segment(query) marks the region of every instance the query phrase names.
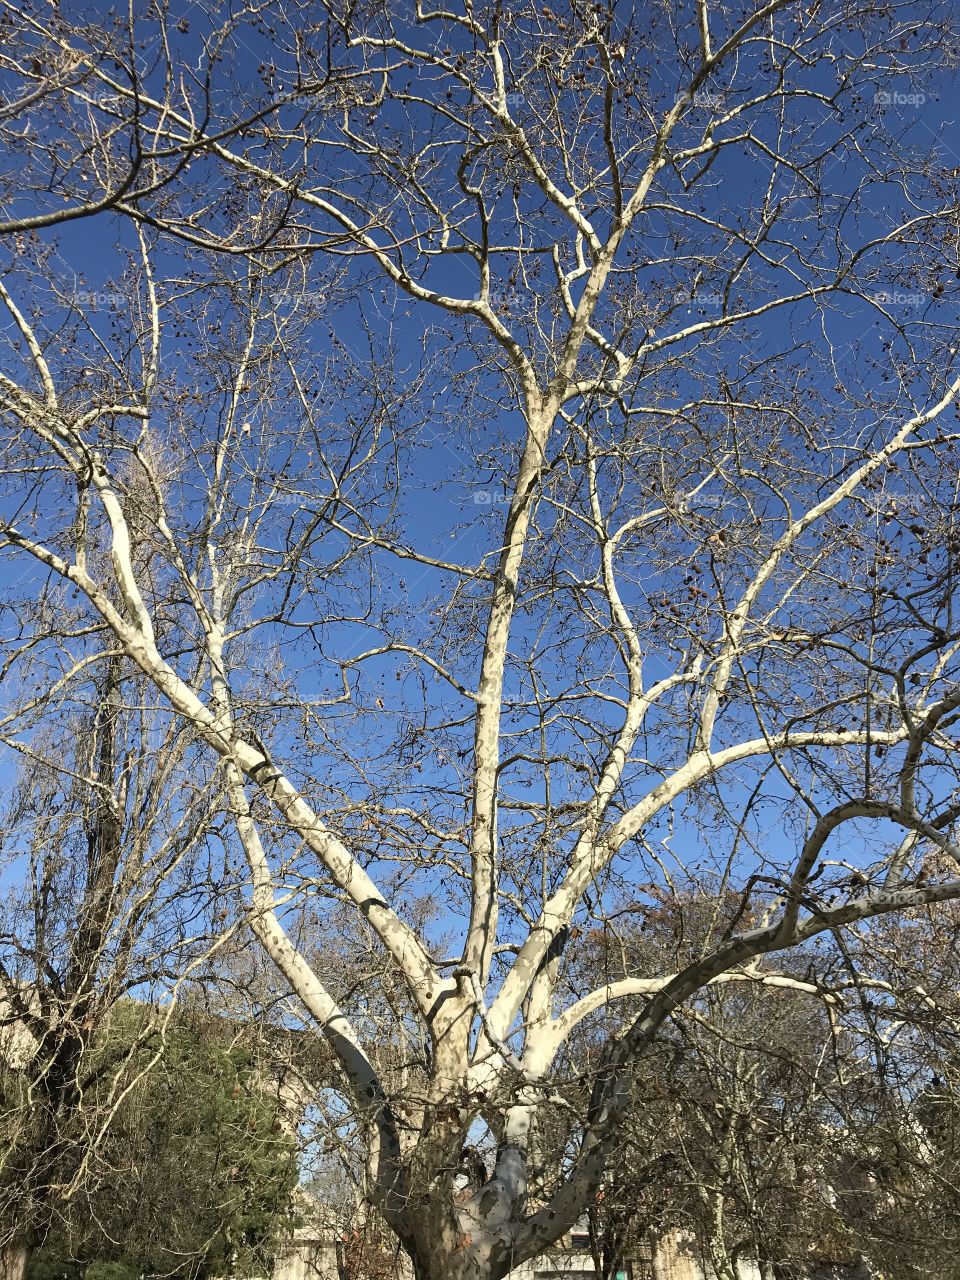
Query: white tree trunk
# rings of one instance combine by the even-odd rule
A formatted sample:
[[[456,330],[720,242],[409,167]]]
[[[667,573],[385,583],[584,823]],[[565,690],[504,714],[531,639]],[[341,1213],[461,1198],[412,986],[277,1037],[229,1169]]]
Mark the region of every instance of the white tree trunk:
[[[25,1280],[29,1261],[30,1251],[25,1240],[15,1240],[0,1250],[0,1280]]]
[[[687,1233],[677,1230],[666,1233],[655,1242],[652,1260],[653,1280],[703,1280],[704,1272],[700,1262],[700,1251],[693,1237]]]

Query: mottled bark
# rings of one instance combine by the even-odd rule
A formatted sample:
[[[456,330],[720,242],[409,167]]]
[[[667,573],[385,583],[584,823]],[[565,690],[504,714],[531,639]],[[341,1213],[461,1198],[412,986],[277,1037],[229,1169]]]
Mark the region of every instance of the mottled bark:
[[[29,1262],[30,1250],[26,1240],[18,1239],[0,1249],[0,1280],[25,1280]]]
[[[510,1269],[509,1261],[501,1249],[495,1246],[493,1250],[486,1247],[483,1240],[470,1232],[442,1230],[435,1232],[428,1229],[424,1234],[435,1237],[432,1242],[426,1241],[409,1252],[416,1280],[502,1280]]]

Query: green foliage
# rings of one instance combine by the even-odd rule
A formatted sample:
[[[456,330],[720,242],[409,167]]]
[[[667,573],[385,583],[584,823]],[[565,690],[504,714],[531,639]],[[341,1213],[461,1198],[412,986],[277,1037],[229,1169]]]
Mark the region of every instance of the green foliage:
[[[162,1057],[152,1065],[156,1041],[137,1047],[126,1072],[131,1086],[95,1153],[93,1184],[77,1202],[72,1202],[32,1261],[29,1280],[77,1276],[78,1263],[86,1280],[138,1280],[141,1275],[177,1275],[197,1280],[207,1276],[268,1274],[277,1245],[294,1224],[292,1202],[297,1180],[295,1143],[284,1121],[264,1049],[229,1037],[236,1029],[212,1019],[178,1019],[168,1025]],[[145,1013],[130,1005],[113,1019],[100,1050],[106,1057],[131,1044]]]

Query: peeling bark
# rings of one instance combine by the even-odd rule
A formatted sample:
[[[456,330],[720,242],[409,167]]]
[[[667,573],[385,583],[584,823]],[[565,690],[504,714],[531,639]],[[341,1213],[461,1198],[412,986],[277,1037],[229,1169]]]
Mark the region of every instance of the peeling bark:
[[[31,1252],[28,1243],[23,1239],[16,1240],[0,1249],[0,1280],[26,1280],[27,1271]]]

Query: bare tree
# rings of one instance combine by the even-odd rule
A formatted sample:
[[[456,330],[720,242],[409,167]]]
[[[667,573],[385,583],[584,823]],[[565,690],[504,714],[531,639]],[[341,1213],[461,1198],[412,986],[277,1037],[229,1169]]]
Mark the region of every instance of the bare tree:
[[[740,976],[736,981],[711,985],[674,1011],[657,1044],[636,1064],[630,1105],[603,1185],[588,1211],[589,1236],[598,1276],[612,1276],[634,1258],[645,1236],[668,1243],[679,1238],[720,1277],[736,1277],[744,1260],[769,1280],[836,1274],[949,1275],[955,1252],[953,1078],[956,1036],[955,908],[876,919],[846,931],[835,943],[793,952],[785,975],[796,995],[784,1003],[775,987]],[[667,966],[679,924],[690,934],[718,908],[700,885],[699,898],[681,895],[644,914],[640,931],[632,914],[621,912],[585,935],[569,974],[591,986]],[[564,1047],[567,1103],[576,1109],[593,1081],[591,1068],[612,1030],[609,1010],[598,1008]]]
[[[956,951],[957,914],[953,907],[935,912],[924,909],[881,921],[844,940],[842,967],[845,977],[843,1024],[848,1050],[840,1060],[833,1104],[840,1121],[836,1144],[823,1163],[835,1192],[834,1203],[847,1237],[876,1274],[889,1270],[907,1277],[935,1274],[949,1276],[956,1271],[958,1208],[956,1193],[955,1097],[958,1022]],[[940,855],[930,854],[931,871]]]
[[[3,544],[34,576],[66,583],[219,766],[248,876],[251,928],[331,1044],[368,1137],[367,1191],[410,1255],[419,1280],[499,1277],[567,1231],[595,1195],[630,1097],[630,1071],[676,1008],[710,985],[747,979],[789,993],[797,979],[767,959],[882,915],[960,897],[956,824],[956,438],[943,421],[960,393],[955,320],[960,234],[949,160],[921,108],[953,66],[948,6],[886,5],[869,13],[776,0],[761,5],[691,0],[632,16],[604,6],[293,5],[280,11],[215,9],[179,24],[164,7],[146,13],[136,36],[163,54],[136,86],[61,18],[24,12],[31,39],[67,52],[89,90],[115,95],[165,157],[191,156],[161,187],[111,199],[125,229],[115,300],[98,313],[41,237],[24,235],[2,291],[10,347],[0,385],[7,434]],[[680,869],[723,905],[692,929],[678,912],[675,965],[579,991],[568,982],[570,938],[620,901],[642,916],[674,891]],[[410,1069],[391,1081],[318,942],[327,913],[346,909],[403,992],[393,1035],[410,1043]],[[577,1027],[600,1008],[622,1011],[585,1110],[571,1116],[554,1084],[558,1052]],[[34,167],[67,127],[44,94],[24,144]],[[442,908],[452,950],[416,923],[415,902]],[[68,667],[73,642],[54,626],[40,648]],[[565,1159],[544,1160],[541,1139],[566,1124]],[[67,182],[64,193],[99,226],[87,188]],[[947,870],[918,881],[932,849]]]

